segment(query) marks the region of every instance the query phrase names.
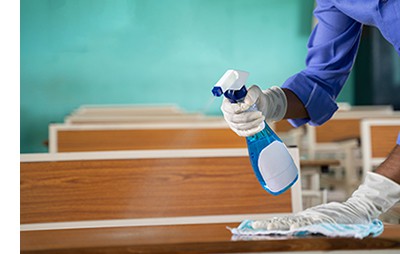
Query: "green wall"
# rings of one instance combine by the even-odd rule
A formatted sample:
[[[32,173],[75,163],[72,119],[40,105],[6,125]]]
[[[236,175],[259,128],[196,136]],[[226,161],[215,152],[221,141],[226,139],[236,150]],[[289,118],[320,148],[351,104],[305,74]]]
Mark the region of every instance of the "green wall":
[[[251,73],[249,82],[258,84],[264,88],[281,84],[291,75],[303,68],[306,54],[306,45],[310,30],[313,1],[282,0],[97,0],[21,0],[21,153],[48,151],[42,142],[47,139],[49,122],[61,122],[69,112],[83,104],[115,104],[174,103],[191,112],[202,111],[210,100],[212,86],[228,68],[244,69]],[[205,113],[214,115],[220,114],[219,108],[221,100],[217,98]],[[345,99],[351,98],[351,86],[344,94]]]

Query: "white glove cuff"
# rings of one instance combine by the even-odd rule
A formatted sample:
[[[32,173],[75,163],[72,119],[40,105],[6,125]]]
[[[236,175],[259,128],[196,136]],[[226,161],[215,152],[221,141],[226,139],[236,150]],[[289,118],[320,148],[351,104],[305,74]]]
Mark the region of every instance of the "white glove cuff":
[[[358,190],[353,193],[352,197],[369,198],[374,204],[377,210],[381,213],[385,212],[388,210],[400,200],[400,185],[388,178],[382,175],[372,172],[368,172],[365,179],[364,184],[360,186]]]
[[[262,92],[266,95],[267,100],[267,104],[265,108],[264,110],[263,108],[263,116],[264,114],[266,120],[268,120],[279,121],[283,119],[286,113],[287,109],[287,100],[286,96],[284,92],[281,88],[277,86],[272,87]],[[270,110],[273,109],[275,110]]]
[[[385,212],[400,200],[400,185],[381,175],[369,171],[364,182],[352,195],[346,202],[341,203],[333,202],[311,208],[299,213],[299,215],[312,218],[319,218],[325,221],[334,221],[337,223],[349,224],[356,223],[368,223],[377,218],[381,213]]]

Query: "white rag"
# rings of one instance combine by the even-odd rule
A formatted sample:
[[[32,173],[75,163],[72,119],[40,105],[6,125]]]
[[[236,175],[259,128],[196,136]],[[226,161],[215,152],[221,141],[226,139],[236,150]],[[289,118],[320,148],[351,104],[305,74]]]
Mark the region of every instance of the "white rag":
[[[371,236],[375,237],[379,235],[383,232],[384,228],[383,224],[380,220],[376,219],[368,224],[339,224],[327,223],[315,224],[289,230],[277,230],[257,229],[253,229],[252,226],[253,220],[246,220],[241,223],[237,228],[232,228],[226,227],[231,231],[233,235],[238,236],[251,236],[270,235],[283,236],[281,235],[290,236],[303,236],[310,235],[321,234],[328,237],[352,237],[361,239],[371,235]]]

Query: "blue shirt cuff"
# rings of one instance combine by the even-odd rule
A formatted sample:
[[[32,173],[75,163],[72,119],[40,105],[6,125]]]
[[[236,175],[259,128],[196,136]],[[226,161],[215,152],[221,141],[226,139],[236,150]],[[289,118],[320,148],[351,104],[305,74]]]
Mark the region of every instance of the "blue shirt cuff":
[[[333,114],[337,111],[338,107],[335,101],[331,95],[317,83],[311,80],[304,75],[301,72],[289,78],[282,86],[282,88],[286,88],[290,90],[296,94],[296,95],[302,102],[304,104],[310,118],[298,119],[289,119],[289,121],[293,126],[297,127],[302,125],[308,122],[311,126],[318,126],[324,123],[331,118]]]

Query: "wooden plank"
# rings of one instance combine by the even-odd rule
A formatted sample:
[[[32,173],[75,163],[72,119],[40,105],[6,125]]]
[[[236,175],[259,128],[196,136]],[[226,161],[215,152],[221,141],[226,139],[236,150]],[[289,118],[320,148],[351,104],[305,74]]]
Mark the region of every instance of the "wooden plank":
[[[371,132],[371,150],[372,158],[386,158],[393,149],[396,144],[397,137],[400,131],[400,121],[398,126],[393,125],[389,126],[372,125],[370,130]]]
[[[286,213],[292,211],[290,190],[278,197],[269,194],[261,188],[254,175],[247,156],[242,157],[186,158],[168,158],[146,159],[71,161],[37,162],[22,162],[20,169],[21,188],[20,193],[20,218],[22,224],[33,223],[92,220],[108,220],[113,219],[190,216],[261,213]]]
[[[202,114],[193,113],[194,114],[162,115],[135,115],[131,116],[117,115],[103,115],[99,116],[93,115],[88,116],[74,115],[69,116],[64,119],[65,123],[72,124],[108,124],[113,123],[117,124],[142,123],[154,123],[158,122],[165,123],[169,123],[197,121],[203,121],[206,117]]]
[[[89,116],[130,116],[137,115],[135,116],[146,115],[181,115],[186,113],[176,105],[146,105],[134,104],[132,105],[83,105],[76,110],[70,115]]]
[[[282,120],[280,121],[274,122],[274,131],[278,133],[285,132],[287,132],[294,129],[296,127],[294,127],[286,120]]]
[[[386,225],[383,234],[375,238],[356,239],[352,238],[329,238],[320,236],[295,238],[259,237],[239,239],[232,237],[226,226],[235,227],[239,224],[224,224],[178,225],[143,227],[134,227],[62,230],[36,231],[29,231],[21,232],[21,253],[101,253],[105,254],[124,253],[226,253],[302,251],[368,250],[400,249],[400,225]]]
[[[57,152],[64,152],[99,151],[136,150],[161,149],[191,149],[214,148],[246,148],[246,140],[236,135],[233,131],[227,128],[200,129],[187,129],[183,128],[169,129],[121,129],[112,129],[62,130],[57,131]]]
[[[347,139],[360,138],[360,119],[331,119],[322,125],[315,128],[316,136],[316,143],[324,143],[335,142]]]

